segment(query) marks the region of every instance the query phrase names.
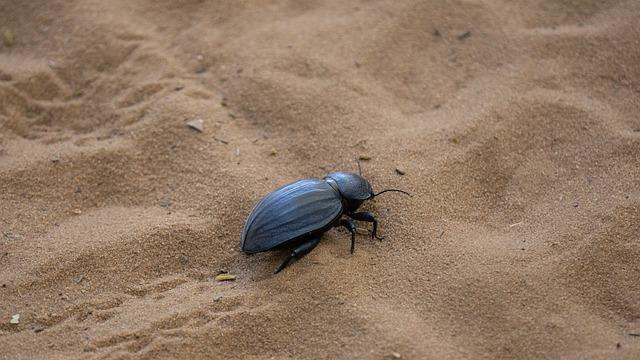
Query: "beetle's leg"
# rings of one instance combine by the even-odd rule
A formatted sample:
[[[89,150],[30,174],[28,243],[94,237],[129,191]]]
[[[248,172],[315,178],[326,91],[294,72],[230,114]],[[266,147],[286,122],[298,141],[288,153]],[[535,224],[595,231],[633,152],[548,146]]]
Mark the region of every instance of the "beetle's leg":
[[[354,213],[348,214],[348,216],[356,220],[360,221],[369,222],[373,223],[372,238],[375,238],[379,240],[381,240],[385,237],[378,237],[377,234],[377,228],[378,224],[377,220],[372,212],[356,212],[358,213]]]
[[[354,223],[351,219],[341,219],[339,223],[338,222],[338,226],[343,226],[348,229],[351,234],[351,248],[350,250],[353,255],[355,248],[355,243],[356,227]]]
[[[320,241],[321,235],[319,235],[310,238],[306,241],[300,244],[295,248],[294,248],[290,254],[281,264],[275,272],[276,274],[286,268],[292,259],[296,258],[296,259],[301,257],[313,250],[317,246]]]

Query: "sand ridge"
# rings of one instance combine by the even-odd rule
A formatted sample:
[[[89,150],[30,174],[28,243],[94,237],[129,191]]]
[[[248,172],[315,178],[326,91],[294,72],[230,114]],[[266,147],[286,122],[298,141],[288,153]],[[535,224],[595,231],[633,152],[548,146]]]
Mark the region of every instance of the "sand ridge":
[[[497,358],[634,359],[640,356],[640,141],[640,46],[639,3],[631,0],[583,1],[345,1],[265,2],[56,0],[0,3],[0,358],[254,358],[491,359]],[[266,193],[288,182],[337,170],[357,170],[354,159],[365,156],[361,169],[377,191],[390,186],[412,192],[412,199],[389,193],[364,206],[378,214],[383,242],[358,235],[355,254],[349,254],[349,237],[344,230],[330,230],[313,252],[277,276],[271,274],[284,254],[242,255],[238,235],[251,208]],[[236,282],[214,282],[220,271],[237,275]],[[201,133],[185,125],[196,118],[205,124]],[[20,314],[20,324],[10,324],[13,314]]]

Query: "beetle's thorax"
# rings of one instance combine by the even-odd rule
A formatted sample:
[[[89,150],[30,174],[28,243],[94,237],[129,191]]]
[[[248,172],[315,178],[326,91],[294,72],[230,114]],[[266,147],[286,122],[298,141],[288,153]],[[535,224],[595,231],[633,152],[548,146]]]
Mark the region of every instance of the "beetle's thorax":
[[[366,200],[370,198],[373,194],[373,192],[370,185],[366,179],[359,175],[347,172],[335,172],[327,175],[324,179],[326,182],[340,194],[343,200],[343,206],[346,212],[353,212]]]
[[[329,184],[333,189],[342,195],[339,188],[337,183],[334,179],[327,177],[326,176],[323,180]]]
[[[341,192],[337,183],[334,179],[326,177],[323,180],[327,183],[339,194],[341,201],[343,209],[347,210],[349,206],[347,199],[345,198]]]

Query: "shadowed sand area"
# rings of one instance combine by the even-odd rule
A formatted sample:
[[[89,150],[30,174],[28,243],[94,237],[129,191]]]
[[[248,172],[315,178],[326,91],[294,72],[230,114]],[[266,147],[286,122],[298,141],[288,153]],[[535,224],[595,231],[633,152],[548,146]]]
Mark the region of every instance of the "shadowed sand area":
[[[445,1],[114,1],[0,0],[0,359],[64,358],[389,359],[640,359],[640,2],[634,0],[578,1],[469,0]],[[383,242],[359,234],[354,255],[349,254],[349,233],[331,229],[313,252],[276,276],[271,275],[285,253],[245,255],[239,249],[239,235],[252,206],[269,191],[303,177],[321,177],[331,170],[357,171],[357,157],[365,157],[361,167],[376,191],[393,186],[413,193],[413,199],[389,192],[364,207],[378,214]],[[238,276],[235,282],[213,281],[222,270]],[[185,124],[197,118],[204,122],[204,131],[199,133]],[[19,324],[10,324],[13,314],[20,314]]]

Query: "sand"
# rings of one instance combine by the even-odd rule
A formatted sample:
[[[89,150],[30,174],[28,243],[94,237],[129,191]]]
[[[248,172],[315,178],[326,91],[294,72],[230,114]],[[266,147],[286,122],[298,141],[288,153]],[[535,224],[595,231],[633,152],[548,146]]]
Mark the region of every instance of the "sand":
[[[325,359],[640,359],[640,2],[635,0],[427,1],[106,1],[2,0],[0,12],[0,359],[116,358]],[[381,242],[359,234],[354,255],[349,254],[349,234],[343,229],[329,231],[313,252],[278,275],[271,274],[285,253],[242,254],[238,236],[253,205],[269,191],[299,178],[320,177],[333,170],[357,171],[356,158],[363,157],[362,170],[377,191],[391,186],[411,192],[414,198],[388,193],[363,207],[379,215]],[[236,276],[236,281],[216,282],[214,276],[225,272]],[[202,133],[186,125],[201,119]]]

